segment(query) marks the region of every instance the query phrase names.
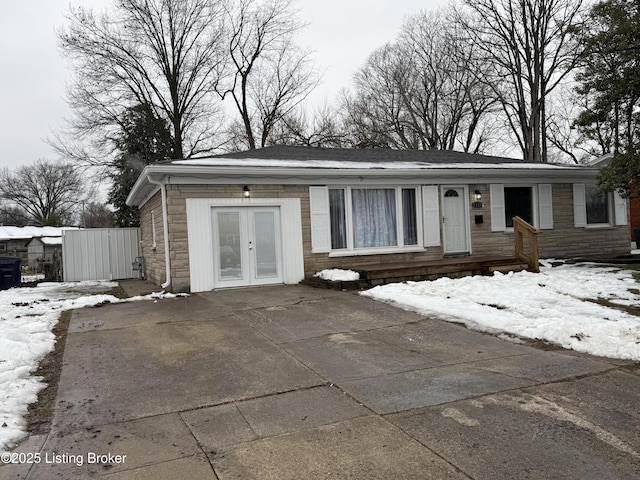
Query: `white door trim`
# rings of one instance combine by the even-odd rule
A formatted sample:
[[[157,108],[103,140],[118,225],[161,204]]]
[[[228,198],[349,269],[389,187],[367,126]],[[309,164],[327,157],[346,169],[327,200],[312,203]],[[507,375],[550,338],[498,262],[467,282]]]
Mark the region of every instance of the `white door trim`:
[[[296,198],[186,198],[186,204],[190,291],[199,292],[215,289],[214,270],[213,230],[211,208],[216,207],[261,206],[280,206],[280,213],[282,260],[282,278],[281,283],[290,284],[296,284],[304,279],[304,262],[302,230],[301,200]]]

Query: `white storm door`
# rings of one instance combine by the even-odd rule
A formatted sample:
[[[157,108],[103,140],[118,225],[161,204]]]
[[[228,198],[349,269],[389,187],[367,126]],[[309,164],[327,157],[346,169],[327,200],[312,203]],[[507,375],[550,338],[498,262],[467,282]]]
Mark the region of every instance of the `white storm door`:
[[[212,216],[213,224],[215,288],[255,285],[274,283],[282,283],[282,262],[280,216],[279,207],[222,207],[213,209]]]
[[[465,188],[453,188],[443,187],[442,207],[443,213],[443,229],[444,253],[464,253],[469,251],[466,215]]]

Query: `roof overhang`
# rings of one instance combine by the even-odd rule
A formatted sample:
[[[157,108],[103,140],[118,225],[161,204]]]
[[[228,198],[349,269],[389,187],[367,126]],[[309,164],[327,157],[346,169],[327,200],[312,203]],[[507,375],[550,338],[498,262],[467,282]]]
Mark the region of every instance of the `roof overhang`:
[[[595,181],[599,168],[581,165],[514,163],[489,164],[473,163],[429,164],[425,163],[365,164],[361,162],[333,162],[324,166],[308,161],[295,162],[287,161],[278,166],[278,161],[248,162],[244,160],[209,162],[182,160],[168,163],[147,165],[136,181],[126,201],[129,206],[142,206],[156,193],[159,183],[167,185],[176,184],[294,184],[309,185],[326,184],[330,185],[351,184],[428,183],[434,184],[445,183],[475,184],[482,183],[565,183]]]

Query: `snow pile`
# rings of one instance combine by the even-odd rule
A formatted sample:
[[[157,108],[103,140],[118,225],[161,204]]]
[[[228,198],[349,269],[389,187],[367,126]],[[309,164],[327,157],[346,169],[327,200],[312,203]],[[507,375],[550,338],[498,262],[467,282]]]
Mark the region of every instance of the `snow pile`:
[[[354,281],[359,280],[360,276],[359,273],[351,270],[333,269],[327,269],[319,272],[314,275],[314,277],[318,277],[324,280],[331,281]]]
[[[44,274],[31,274],[27,275],[23,274],[21,276],[21,283],[29,283],[44,280],[45,277]]]
[[[610,358],[640,360],[640,318],[619,310],[600,305],[589,300],[605,299],[613,303],[625,305],[640,305],[640,285],[633,279],[631,271],[592,265],[565,265],[555,267],[543,266],[539,274],[524,272],[505,274],[497,273],[490,277],[475,276],[456,279],[443,278],[433,281],[411,282],[378,286],[361,294],[366,296],[423,314],[463,323],[473,329],[494,333],[504,332],[525,338],[545,340],[573,350]]]
[[[0,453],[26,436],[26,421],[22,418],[27,412],[28,404],[37,401],[37,394],[45,386],[39,377],[31,376],[37,369],[40,360],[54,348],[55,336],[52,332],[53,327],[57,324],[60,313],[65,310],[116,302],[166,298],[174,298],[181,295],[159,293],[122,300],[114,296],[99,293],[117,286],[116,282],[75,282],[71,283],[41,283],[35,288],[16,288],[0,291]]]

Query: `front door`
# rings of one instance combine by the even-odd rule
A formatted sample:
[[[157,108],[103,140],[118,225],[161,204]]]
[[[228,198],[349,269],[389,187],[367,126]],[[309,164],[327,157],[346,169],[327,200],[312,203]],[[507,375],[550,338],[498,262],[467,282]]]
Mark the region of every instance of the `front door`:
[[[214,251],[215,288],[282,283],[282,264],[280,216],[279,207],[223,207],[213,208],[212,215]]]
[[[442,206],[443,210],[443,222],[444,254],[465,253],[469,251],[466,215],[465,189],[461,187],[445,187],[444,189]]]

